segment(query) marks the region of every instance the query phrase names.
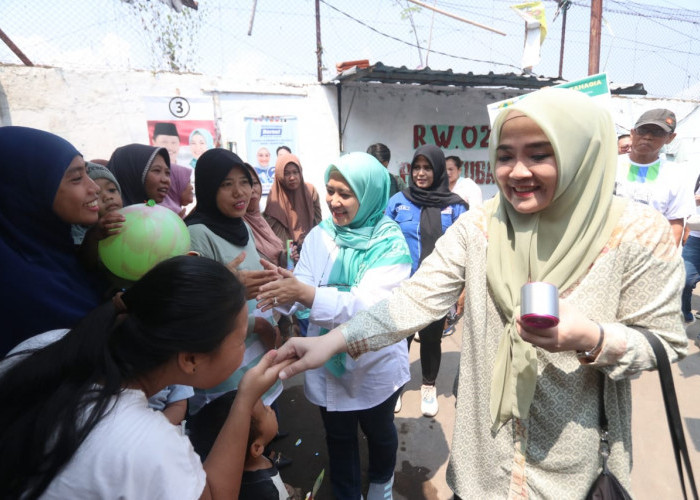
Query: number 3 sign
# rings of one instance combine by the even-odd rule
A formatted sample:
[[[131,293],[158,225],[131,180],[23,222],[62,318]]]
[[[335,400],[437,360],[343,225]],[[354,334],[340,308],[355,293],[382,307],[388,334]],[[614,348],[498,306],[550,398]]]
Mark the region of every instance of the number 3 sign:
[[[174,116],[178,118],[182,118],[188,115],[190,111],[190,105],[188,101],[184,98],[180,97],[173,97],[169,103],[169,107],[170,113]]]

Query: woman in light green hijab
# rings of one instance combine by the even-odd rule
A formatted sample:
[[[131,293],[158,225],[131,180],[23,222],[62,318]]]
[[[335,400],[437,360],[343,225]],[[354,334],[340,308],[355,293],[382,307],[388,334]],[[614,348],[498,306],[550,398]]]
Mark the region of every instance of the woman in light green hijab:
[[[446,480],[457,498],[584,498],[600,471],[600,397],[603,390],[610,440],[609,468],[629,491],[631,484],[631,404],[629,376],[656,367],[655,358],[639,327],[648,329],[659,337],[673,361],[686,354],[687,340],[681,320],[679,296],[684,282],[684,268],[668,222],[653,209],[613,197],[616,157],[616,134],[610,114],[581,92],[564,89],[546,89],[534,93],[502,111],[493,125],[488,155],[500,192],[478,209],[465,214],[441,237],[416,274],[391,296],[319,339],[295,339],[283,347],[277,359],[301,358],[281,373],[282,379],[315,365],[337,352],[348,352],[353,358],[395,342],[445,314],[465,286],[465,296],[456,419]],[[559,287],[560,322],[555,328],[535,329],[520,323],[520,288],[529,281],[546,281]]]
[[[301,255],[293,273],[280,269],[284,279],[262,286],[258,304],[263,310],[277,305],[281,313],[288,314],[301,307],[310,308],[308,337],[323,336],[330,330],[385,297],[410,275],[411,259],[409,250],[399,226],[384,214],[390,187],[388,172],[372,155],[357,152],[344,155],[328,167],[326,174],[326,202],[331,214],[309,233],[305,239]],[[317,369],[309,371],[305,378],[305,394],[312,403],[319,406],[326,433],[330,466],[330,479],[335,499],[357,499],[363,494],[358,437],[358,425],[365,434],[371,459],[368,468],[369,490],[365,496],[369,500],[385,499],[392,486],[398,441],[393,412],[401,388],[409,379],[408,354],[404,344],[389,346],[355,361],[342,352]]]

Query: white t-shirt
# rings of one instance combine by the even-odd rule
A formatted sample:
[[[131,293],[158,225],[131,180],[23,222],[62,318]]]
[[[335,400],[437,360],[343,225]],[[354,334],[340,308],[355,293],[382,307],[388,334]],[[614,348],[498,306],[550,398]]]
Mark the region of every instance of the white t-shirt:
[[[200,460],[187,437],[182,434],[181,427],[171,424],[162,412],[150,409],[144,392],[136,389],[126,389],[119,396],[116,403],[93,429],[65,467],[53,480],[41,498],[46,499],[86,498],[153,499],[198,499],[205,487],[206,475]],[[62,338],[69,330],[61,329],[46,332],[26,340],[14,348],[7,356],[27,350],[39,349]],[[17,355],[0,361],[0,376],[25,356]]]
[[[693,185],[688,182],[688,175],[679,164],[662,159],[649,164],[642,164],[632,163],[628,155],[619,155],[618,162],[615,189],[615,194],[653,207],[669,220],[684,219],[695,213],[695,207]],[[632,164],[639,170],[638,179],[634,180],[629,179]],[[654,165],[659,162],[658,175],[654,174]],[[645,169],[648,173],[646,178],[642,181]]]
[[[149,408],[145,394],[139,390],[127,389],[122,393],[113,407],[94,428],[59,475],[55,477],[41,498],[46,499],[88,498],[151,499],[199,499],[205,487],[206,475],[199,457],[195,452],[188,438],[181,433],[180,427],[172,425],[163,414]]]
[[[460,177],[451,191],[458,195],[468,203],[470,209],[474,209],[482,205],[483,199],[481,190],[477,184],[470,178]]]
[[[698,238],[700,238],[700,230],[691,230],[689,234],[691,236]],[[697,215],[700,214],[700,207],[696,206],[695,214]],[[696,190],[694,194],[700,194],[700,186],[697,191]]]

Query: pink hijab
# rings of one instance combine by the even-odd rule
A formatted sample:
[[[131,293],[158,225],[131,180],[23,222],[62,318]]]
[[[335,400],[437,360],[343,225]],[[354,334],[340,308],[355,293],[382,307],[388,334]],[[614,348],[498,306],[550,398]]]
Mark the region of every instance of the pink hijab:
[[[265,259],[277,265],[282,265],[281,255],[284,251],[284,247],[282,241],[277,237],[268,223],[261,214],[260,209],[260,200],[255,201],[252,199],[243,218],[251,228],[254,238],[257,251]],[[253,177],[260,183],[259,176],[252,166],[246,164],[247,168]]]
[[[181,196],[188,183],[191,181],[191,177],[192,169],[187,167],[175,164],[170,165],[170,174],[171,184],[167,195],[163,202],[160,203],[160,205],[170,209],[179,215],[182,210],[182,203]]]

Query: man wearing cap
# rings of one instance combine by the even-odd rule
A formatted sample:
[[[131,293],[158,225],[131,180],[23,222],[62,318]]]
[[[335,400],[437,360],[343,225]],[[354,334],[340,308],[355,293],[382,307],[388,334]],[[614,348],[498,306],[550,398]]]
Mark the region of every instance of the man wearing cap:
[[[642,114],[630,132],[632,142],[629,154],[619,155],[615,192],[619,196],[631,199],[651,206],[663,214],[670,222],[677,244],[681,242],[685,219],[696,211],[692,186],[688,184],[686,173],[676,164],[660,157],[659,153],[663,146],[672,142],[675,137],[676,117],[672,111],[665,109],[653,109]]]
[[[159,147],[163,147],[167,149],[170,157],[170,164],[177,164],[177,157],[180,147],[180,138],[175,124],[170,122],[157,122],[154,127],[153,140],[153,145]]]

